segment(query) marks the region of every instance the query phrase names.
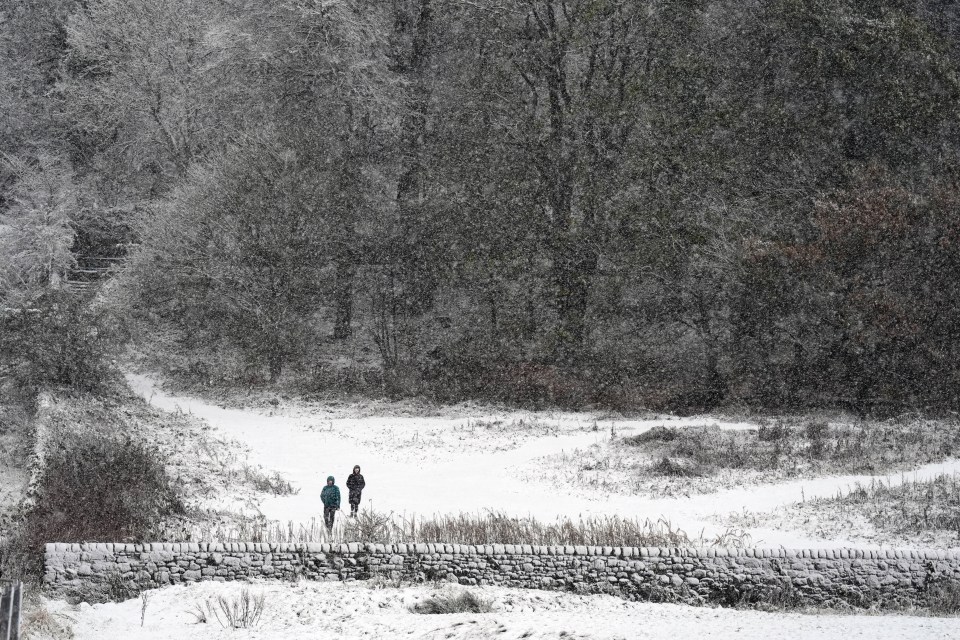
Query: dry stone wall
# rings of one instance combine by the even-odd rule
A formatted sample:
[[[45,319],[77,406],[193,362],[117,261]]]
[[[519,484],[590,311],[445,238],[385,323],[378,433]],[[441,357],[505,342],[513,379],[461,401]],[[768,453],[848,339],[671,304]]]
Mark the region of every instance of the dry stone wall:
[[[45,555],[45,583],[50,591],[64,595],[106,592],[120,584],[139,589],[204,580],[225,581],[256,579],[362,580],[377,577],[416,581],[442,580],[468,585],[486,585],[573,590],[578,592],[614,593],[630,599],[729,604],[762,600],[815,605],[846,603],[862,605],[884,602],[923,606],[933,586],[948,581],[960,581],[960,550],[814,550],[694,548],[651,548],[563,546],[419,544],[350,544],[186,543],[118,544],[48,544]]]

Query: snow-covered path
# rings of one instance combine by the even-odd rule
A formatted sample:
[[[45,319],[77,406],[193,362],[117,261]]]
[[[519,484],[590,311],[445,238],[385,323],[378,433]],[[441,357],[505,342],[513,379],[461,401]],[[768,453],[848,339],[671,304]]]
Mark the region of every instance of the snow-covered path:
[[[167,395],[145,375],[128,374],[129,385],[153,405],[164,410],[188,412],[205,420],[227,437],[249,446],[249,462],[282,474],[301,493],[267,499],[258,506],[267,518],[304,525],[320,514],[319,492],[327,475],[334,475],[341,488],[353,464],[361,465],[367,484],[363,502],[380,511],[422,516],[466,512],[482,513],[489,509],[551,521],[558,517],[619,515],[634,518],[664,519],[691,534],[711,537],[723,532],[710,516],[744,510],[763,511],[813,497],[832,496],[858,483],[877,479],[896,484],[905,478],[921,479],[960,471],[960,459],[925,466],[906,475],[829,477],[719,491],[712,494],[657,499],[641,496],[615,495],[567,495],[530,471],[543,456],[582,449],[610,438],[610,420],[600,420],[592,414],[518,412],[496,418],[507,420],[532,419],[550,431],[522,438],[506,432],[494,447],[489,436],[466,428],[468,417],[370,417],[332,418],[307,415],[271,417],[252,410],[225,409],[194,398]],[[755,529],[749,531],[755,544],[766,546],[815,547],[853,546],[848,539],[814,539],[801,532]],[[638,433],[657,425],[680,426],[714,424],[726,429],[755,426],[745,423],[723,423],[710,418],[674,419],[619,420],[614,423],[618,434]],[[481,415],[470,418],[490,420],[490,416]]]
[[[71,606],[61,601],[47,603],[48,610],[70,623],[75,640],[99,640],[105,638],[125,638],[129,640],[180,640],[225,638],[257,638],[261,640],[298,640],[306,638],[397,638],[475,640],[490,638],[528,639],[585,638],[596,640],[674,640],[735,637],[739,640],[818,640],[825,638],[856,640],[960,639],[960,622],[957,618],[777,613],[629,602],[610,596],[582,596],[566,593],[486,587],[471,589],[474,594],[491,603],[495,611],[482,614],[425,615],[412,613],[408,606],[437,593],[435,586],[374,589],[362,583],[245,584],[204,582],[186,586],[175,586],[148,592],[145,610],[141,598],[119,603]],[[209,599],[222,596],[232,601],[243,588],[265,596],[265,610],[259,624],[252,630],[224,630],[212,617],[203,625],[190,613]]]

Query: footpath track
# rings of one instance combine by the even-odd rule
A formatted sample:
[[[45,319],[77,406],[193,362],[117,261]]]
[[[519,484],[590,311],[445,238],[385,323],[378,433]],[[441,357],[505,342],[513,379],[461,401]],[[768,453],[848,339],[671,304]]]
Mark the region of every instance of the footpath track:
[[[517,439],[508,434],[482,436],[463,430],[468,420],[490,419],[484,415],[427,417],[370,416],[338,418],[307,415],[266,415],[256,410],[223,408],[196,398],[166,394],[149,376],[127,374],[129,385],[155,407],[169,411],[184,411],[205,420],[226,438],[238,441],[248,449],[248,463],[279,473],[299,490],[299,494],[266,498],[258,507],[267,519],[306,525],[321,515],[319,494],[327,475],[334,475],[342,488],[351,467],[359,463],[367,480],[364,501],[379,511],[421,517],[435,514],[482,513],[494,510],[517,516],[532,516],[551,523],[558,517],[614,516],[666,520],[691,535],[715,536],[724,530],[711,516],[746,510],[760,512],[807,499],[833,496],[858,484],[878,480],[892,484],[960,472],[960,459],[927,465],[905,474],[833,476],[724,490],[712,494],[657,498],[641,496],[568,493],[530,472],[544,456],[584,449],[610,437],[609,420],[600,422],[596,432],[590,428],[598,419],[592,414],[550,413],[519,413],[506,419],[534,419],[538,424],[556,427],[548,433]],[[758,546],[800,548],[871,547],[845,538],[822,539],[797,531],[756,528],[747,531]],[[639,433],[656,425],[680,426],[713,423],[724,428],[746,428],[753,425],[702,419],[617,420],[617,432]],[[428,431],[432,439],[417,440]],[[490,438],[503,440],[491,445]]]

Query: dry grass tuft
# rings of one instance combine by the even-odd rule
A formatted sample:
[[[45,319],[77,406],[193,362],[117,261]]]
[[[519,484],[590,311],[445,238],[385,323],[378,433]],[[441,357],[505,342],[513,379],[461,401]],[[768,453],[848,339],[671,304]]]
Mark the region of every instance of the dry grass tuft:
[[[867,484],[858,484],[833,496],[810,499],[781,507],[769,512],[739,512],[730,514],[724,519],[729,525],[740,527],[767,527],[802,530],[811,535],[827,538],[837,536],[866,539],[875,544],[932,548],[951,547],[960,543],[960,474],[942,474],[926,480],[903,479],[901,484],[874,480]]]
[[[299,488],[294,488],[290,482],[283,478],[279,472],[275,472],[271,474],[265,472],[259,468],[255,468],[247,464],[243,464],[236,473],[241,476],[244,481],[258,491],[269,494],[279,496],[286,496],[299,494]],[[229,477],[230,471],[227,472]]]
[[[869,485],[858,485],[846,494],[813,502],[845,510],[855,510],[863,514],[876,529],[902,536],[940,531],[955,533],[960,541],[960,476],[943,474],[930,480],[920,481],[906,481],[899,485],[893,485],[873,480]]]
[[[714,539],[691,535],[664,519],[655,521],[614,517],[581,518],[575,521],[568,518],[558,518],[554,523],[546,523],[530,517],[513,517],[501,512],[436,516],[428,518],[406,517],[365,509],[354,519],[345,519],[335,526],[331,535],[321,523],[314,520],[306,526],[255,521],[249,521],[230,526],[196,526],[187,532],[187,539],[223,542],[245,541],[279,543],[288,542],[439,543],[480,545],[501,544],[612,546],[643,547],[716,546],[745,547],[752,543],[750,536],[741,531],[730,529]]]
[[[435,596],[413,605],[410,611],[420,614],[444,614],[467,613],[488,613],[494,610],[492,604],[469,591],[464,591],[457,594],[447,594]]]
[[[20,636],[24,640],[69,640],[75,637],[70,623],[71,619],[61,614],[53,614],[43,606],[25,613],[21,623]]]
[[[675,428],[661,426],[622,440],[623,444],[641,451],[652,461],[645,470],[652,475],[675,477],[693,477],[714,475],[722,470],[774,471],[796,474],[805,472],[824,473],[870,473],[915,466],[942,460],[960,451],[960,423],[953,421],[918,420],[832,425],[822,421],[780,421],[749,430],[726,430],[711,426]]]

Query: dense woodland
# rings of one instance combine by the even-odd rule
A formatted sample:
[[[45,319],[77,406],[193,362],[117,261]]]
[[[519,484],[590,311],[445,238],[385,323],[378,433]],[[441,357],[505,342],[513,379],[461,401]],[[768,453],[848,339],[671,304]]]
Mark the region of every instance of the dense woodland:
[[[0,16],[0,376],[22,385],[92,386],[127,344],[141,345],[198,379],[244,384],[297,380],[314,388],[436,397],[691,410],[734,404],[770,408],[841,407],[861,411],[958,410],[960,382],[960,6],[952,0],[127,0],[1,0]]]

